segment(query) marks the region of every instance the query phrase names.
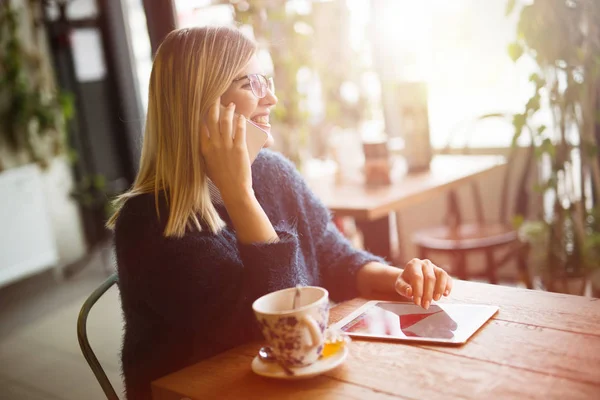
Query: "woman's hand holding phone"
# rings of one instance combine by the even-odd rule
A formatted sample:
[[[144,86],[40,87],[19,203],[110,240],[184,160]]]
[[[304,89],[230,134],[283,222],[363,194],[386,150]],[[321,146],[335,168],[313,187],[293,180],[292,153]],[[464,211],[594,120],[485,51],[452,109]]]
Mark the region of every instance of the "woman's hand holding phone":
[[[220,103],[220,98],[209,108],[206,118],[201,127],[201,151],[206,163],[208,176],[219,189],[226,204],[231,202],[247,200],[248,196],[254,197],[252,187],[251,165],[246,143],[246,117],[235,113],[235,104],[231,103],[225,108]]]
[[[256,243],[272,243],[279,240],[278,236],[271,223],[255,196],[252,187],[251,165],[250,158],[246,144],[246,118],[235,114],[235,107],[233,103],[223,109],[219,98],[209,109],[206,120],[201,126],[201,150],[206,163],[207,171],[209,177],[220,191],[229,215],[233,223],[238,241],[245,244]]]

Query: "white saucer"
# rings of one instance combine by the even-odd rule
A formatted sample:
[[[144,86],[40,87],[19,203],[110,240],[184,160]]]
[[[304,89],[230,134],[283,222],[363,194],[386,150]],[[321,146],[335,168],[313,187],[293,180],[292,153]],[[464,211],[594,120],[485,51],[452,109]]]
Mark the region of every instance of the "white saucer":
[[[266,362],[262,360],[257,355],[253,360],[251,365],[252,371],[261,376],[272,378],[288,380],[294,380],[310,378],[331,370],[337,367],[343,363],[349,354],[348,346],[344,346],[340,351],[330,356],[323,358],[308,366],[302,367],[289,367],[294,373],[294,375],[287,375],[279,364],[275,362]]]

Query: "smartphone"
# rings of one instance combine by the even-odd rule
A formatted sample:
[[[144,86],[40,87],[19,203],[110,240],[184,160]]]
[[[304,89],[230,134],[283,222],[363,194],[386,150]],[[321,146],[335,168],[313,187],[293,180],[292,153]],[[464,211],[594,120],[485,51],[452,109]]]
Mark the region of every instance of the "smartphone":
[[[246,136],[247,148],[249,156],[250,162],[252,164],[258,155],[260,151],[264,146],[268,138],[268,132],[267,132],[246,118]],[[221,113],[225,112],[225,108],[222,104],[220,109]],[[236,112],[234,118],[238,116]],[[233,134],[235,135],[235,131]]]
[[[246,129],[246,138],[247,146],[250,162],[252,164],[258,155],[260,151],[264,146],[268,138],[268,133],[259,127],[249,120],[247,120]]]

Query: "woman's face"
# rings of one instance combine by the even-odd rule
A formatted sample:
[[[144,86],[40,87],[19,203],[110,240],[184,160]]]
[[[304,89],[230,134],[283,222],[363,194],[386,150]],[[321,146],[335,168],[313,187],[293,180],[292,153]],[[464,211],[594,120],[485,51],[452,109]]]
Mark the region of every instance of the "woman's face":
[[[269,116],[271,108],[277,104],[278,98],[268,89],[266,96],[259,99],[253,93],[248,78],[236,80],[250,74],[263,74],[260,64],[257,57],[253,56],[249,63],[238,74],[227,90],[221,97],[221,102],[224,107],[233,102],[236,106],[235,112],[243,115],[254,122],[269,134],[265,147],[270,147],[273,143],[273,138],[270,131]]]

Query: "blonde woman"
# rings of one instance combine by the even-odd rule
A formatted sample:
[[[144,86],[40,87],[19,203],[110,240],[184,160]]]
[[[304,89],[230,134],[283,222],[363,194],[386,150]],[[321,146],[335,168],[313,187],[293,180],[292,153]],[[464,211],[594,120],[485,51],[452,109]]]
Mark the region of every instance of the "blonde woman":
[[[148,112],[139,173],[132,188],[118,200],[119,209],[108,223],[114,230],[122,307],[126,324],[122,354],[122,363],[128,399],[150,398],[150,381],[261,335],[252,315],[251,303],[261,295],[298,284],[324,286],[333,300],[340,301],[361,295],[367,297],[374,292],[402,295],[427,308],[432,300],[451,293],[452,280],[445,272],[427,260],[413,260],[402,269],[386,265],[384,260],[367,252],[354,249],[336,229],[326,208],[311,192],[292,164],[275,152],[263,150],[251,166],[245,144],[245,123],[249,118],[269,132],[269,113],[278,102],[271,80],[264,76],[255,53],[255,44],[235,29],[220,27],[180,29],[169,34],[156,54],[150,80]]]

